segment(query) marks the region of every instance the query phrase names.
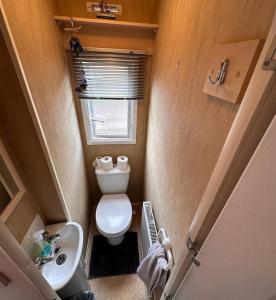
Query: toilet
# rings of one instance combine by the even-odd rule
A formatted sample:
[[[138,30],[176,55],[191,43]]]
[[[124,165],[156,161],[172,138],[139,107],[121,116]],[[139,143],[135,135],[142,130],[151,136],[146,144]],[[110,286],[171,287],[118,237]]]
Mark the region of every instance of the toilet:
[[[97,167],[95,170],[98,184],[103,195],[98,204],[96,210],[96,226],[100,233],[107,238],[108,242],[112,245],[118,245],[124,240],[124,235],[130,227],[132,220],[132,208],[131,203],[126,193],[128,185],[130,172],[130,167],[129,164],[125,171],[115,167],[109,170],[105,170],[102,168]]]

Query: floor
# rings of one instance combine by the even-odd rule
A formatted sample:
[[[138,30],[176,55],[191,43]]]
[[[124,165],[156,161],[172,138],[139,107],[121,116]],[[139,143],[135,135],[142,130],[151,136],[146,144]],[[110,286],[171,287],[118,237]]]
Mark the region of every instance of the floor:
[[[101,278],[90,280],[91,289],[95,295],[96,300],[144,300],[148,299],[146,289],[143,283],[137,276],[138,275],[132,274],[134,275],[126,275],[109,277]]]
[[[94,279],[89,281],[91,288],[92,292],[95,294],[96,300],[147,300],[152,299],[147,296],[147,292],[145,286],[135,273],[130,275],[113,276],[107,277]],[[140,231],[141,209],[141,205],[137,204],[138,205],[133,205],[133,219],[132,224],[129,230],[138,232],[138,236],[139,244],[140,246]],[[99,233],[96,227],[95,220],[93,217],[90,235],[90,241],[92,241],[92,236]],[[90,257],[89,252],[86,258]],[[87,259],[87,265],[89,265],[89,261]],[[91,242],[89,247],[91,250]],[[141,253],[140,248],[138,253]]]

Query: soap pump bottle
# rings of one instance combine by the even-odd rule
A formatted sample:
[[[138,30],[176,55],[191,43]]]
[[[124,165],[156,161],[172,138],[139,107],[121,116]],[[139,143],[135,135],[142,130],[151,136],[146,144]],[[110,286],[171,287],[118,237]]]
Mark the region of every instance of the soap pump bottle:
[[[44,231],[38,231],[33,233],[32,238],[34,244],[33,249],[33,258],[34,260],[39,257],[39,258],[43,258],[48,257],[52,254],[52,248],[50,244],[46,241],[43,239],[42,232]]]

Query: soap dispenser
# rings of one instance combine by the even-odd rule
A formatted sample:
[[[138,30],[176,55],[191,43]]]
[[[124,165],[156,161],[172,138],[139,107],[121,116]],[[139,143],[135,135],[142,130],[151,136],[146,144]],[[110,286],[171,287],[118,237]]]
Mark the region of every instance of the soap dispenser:
[[[44,240],[42,234],[43,231],[38,231],[33,233],[32,238],[34,244],[33,249],[33,258],[34,260],[39,257],[39,258],[43,258],[48,257],[52,254],[52,249],[51,244]]]

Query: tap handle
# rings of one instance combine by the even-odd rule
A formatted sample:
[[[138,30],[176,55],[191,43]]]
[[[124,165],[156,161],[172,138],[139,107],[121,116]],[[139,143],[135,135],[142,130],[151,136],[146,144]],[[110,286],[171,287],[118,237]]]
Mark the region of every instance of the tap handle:
[[[49,232],[45,230],[45,231],[42,232],[43,239],[46,241],[48,240],[49,236]]]

